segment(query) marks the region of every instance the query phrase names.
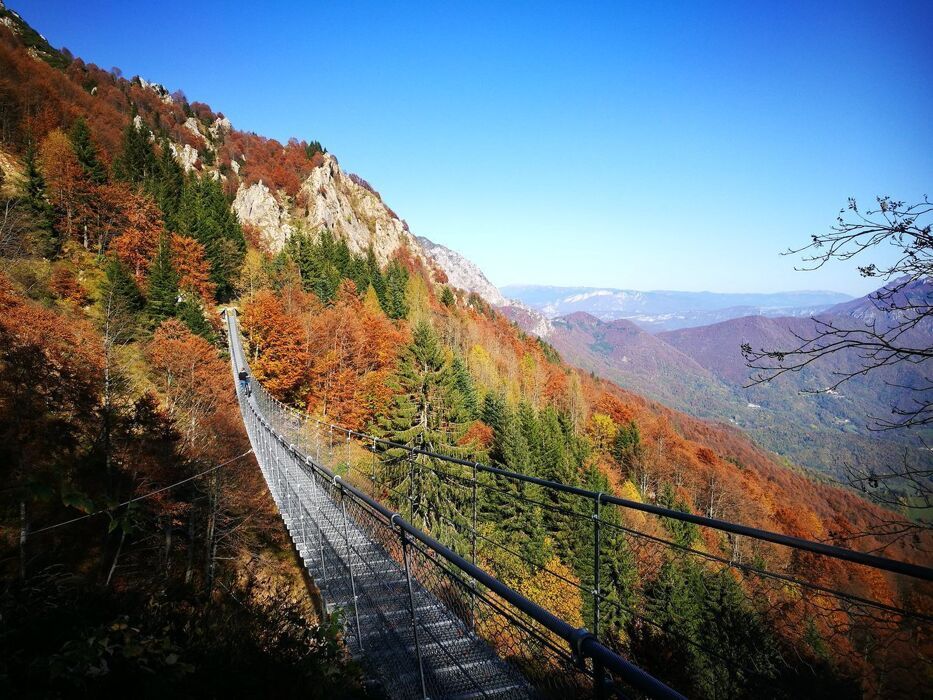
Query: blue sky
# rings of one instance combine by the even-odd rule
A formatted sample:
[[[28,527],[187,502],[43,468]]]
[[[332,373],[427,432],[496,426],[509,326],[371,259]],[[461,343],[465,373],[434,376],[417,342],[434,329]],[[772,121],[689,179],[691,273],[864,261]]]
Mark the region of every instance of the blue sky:
[[[704,3],[361,2],[223,3],[210,0],[124,3],[9,0],[55,46],[66,46],[86,60],[163,83],[226,114],[236,127],[279,138],[319,139],[349,169],[368,179],[414,231],[467,254],[498,284],[529,283],[723,291],[830,289],[860,295],[874,286],[840,263],[819,272],[794,272],[795,260],[778,253],[827,229],[850,194],[866,201],[881,193],[912,200],[933,191],[933,93],[931,89],[933,6],[929,3]]]

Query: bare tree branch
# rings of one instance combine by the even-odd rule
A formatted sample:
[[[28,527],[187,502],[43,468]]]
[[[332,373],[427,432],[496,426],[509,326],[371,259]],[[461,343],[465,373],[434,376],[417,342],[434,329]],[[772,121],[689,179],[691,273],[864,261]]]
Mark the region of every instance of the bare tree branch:
[[[835,363],[828,386],[807,387],[805,393],[833,392],[848,381],[899,365],[912,365],[923,379],[909,384],[885,380],[886,385],[899,390],[899,398],[888,416],[869,416],[868,429],[878,431],[910,431],[927,450],[918,430],[933,427],[933,252],[933,204],[925,195],[922,201],[909,205],[886,196],[877,198],[877,208],[862,212],[851,197],[828,233],[813,235],[809,244],[783,254],[804,254],[802,270],[817,270],[832,261],[847,261],[892,247],[896,252],[894,262],[882,265],[869,261],[857,268],[864,278],[878,278],[880,288],[867,297],[874,310],[850,316],[814,316],[811,333],[792,332],[796,343],[786,348],[756,348],[745,342],[741,349],[749,367],[755,371],[748,387],[766,383],[788,373],[800,373],[830,356],[840,356],[844,361]],[[877,503],[901,513],[922,513],[910,525],[896,518],[878,524],[878,531],[895,539],[908,536],[912,528],[933,529],[929,515],[933,510],[933,468],[913,463],[906,451],[902,462],[874,470],[843,465],[849,484]]]

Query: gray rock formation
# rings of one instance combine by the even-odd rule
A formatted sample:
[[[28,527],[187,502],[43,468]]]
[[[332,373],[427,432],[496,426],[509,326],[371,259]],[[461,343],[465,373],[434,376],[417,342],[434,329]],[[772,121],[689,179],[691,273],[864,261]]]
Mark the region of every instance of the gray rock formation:
[[[418,236],[417,240],[425,256],[436,263],[439,268],[447,275],[450,285],[454,287],[477,293],[486,301],[494,306],[504,306],[510,303],[502,294],[498,288],[488,279],[477,265],[459,253],[444,246],[433,242],[424,237]]]
[[[299,199],[307,199],[307,208],[296,213],[297,218],[311,232],[325,227],[346,240],[351,251],[364,255],[371,245],[380,264],[386,264],[398,248],[406,246],[417,256],[422,257],[420,249],[404,223],[391,213],[378,195],[350,178],[339,166],[335,158],[329,154],[324,154],[324,165],[313,170],[301,187]]]
[[[241,184],[236,194],[232,207],[241,223],[252,225],[259,229],[263,240],[270,250],[275,251],[280,250],[294,230],[291,220],[286,208],[282,206],[267,186],[260,182],[247,187]]]

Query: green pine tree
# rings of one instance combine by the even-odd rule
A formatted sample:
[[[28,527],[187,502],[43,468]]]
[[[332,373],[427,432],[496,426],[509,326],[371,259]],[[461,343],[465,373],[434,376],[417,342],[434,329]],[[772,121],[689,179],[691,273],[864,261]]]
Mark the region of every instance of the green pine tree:
[[[627,424],[620,426],[615,438],[612,448],[613,456],[625,474],[631,474],[642,454],[642,448],[640,434],[637,425],[633,420]]]
[[[456,446],[467,425],[459,420],[462,415],[462,399],[457,389],[447,360],[435,333],[427,323],[423,322],[415,327],[412,340],[403,353],[393,382],[394,396],[392,408],[380,418],[375,428],[377,435],[393,442],[430,451],[458,456],[466,449]],[[462,528],[467,492],[443,475],[454,467],[447,463],[434,461],[422,456],[414,462],[408,451],[400,448],[388,448],[382,453],[383,475],[390,484],[393,505],[420,526],[425,527],[446,542],[463,547]]]
[[[175,222],[178,233],[195,239],[204,245],[207,258],[211,267],[211,280],[217,287],[217,298],[222,301],[230,298],[234,292],[234,283],[245,255],[246,243],[236,215],[232,212],[219,182],[209,178],[199,178],[192,176],[187,179],[182,190]]]
[[[177,218],[185,181],[183,170],[176,160],[167,139],[163,138],[160,143],[160,153],[156,164],[155,175],[148,183],[147,188],[160,207],[166,227],[170,230],[177,230]]]
[[[387,308],[385,279],[379,266],[372,246],[367,250],[366,261],[370,284],[371,284],[383,309]]]
[[[650,648],[663,649],[664,662],[670,670],[670,680],[680,686],[691,690],[690,695],[704,698],[737,697],[760,697],[771,694],[774,689],[772,681],[782,661],[773,635],[728,568],[711,572],[683,553],[665,561],[658,577],[646,587],[643,613],[665,632],[649,632]],[[649,630],[643,629],[639,637]]]
[[[203,307],[197,298],[189,294],[185,294],[183,300],[177,305],[177,317],[188,327],[191,332],[204,338],[210,342],[215,343],[217,339],[214,331],[206,319]]]
[[[39,253],[46,257],[54,257],[60,251],[61,241],[54,225],[54,216],[52,207],[47,198],[45,180],[38,167],[35,149],[30,145],[27,149],[23,159],[24,169],[24,175],[22,187],[23,198],[32,231],[32,237]]]
[[[385,275],[385,301],[384,310],[390,318],[399,319],[407,317],[409,310],[406,295],[409,274],[406,268],[397,260],[392,260],[387,267]]]
[[[124,130],[120,153],[115,158],[113,166],[115,178],[132,184],[144,184],[155,175],[157,168],[156,157],[150,140],[151,132],[143,123],[140,128],[136,128],[135,121],[131,120]]]
[[[470,421],[475,420],[478,416],[478,399],[473,380],[465,363],[459,355],[454,355],[451,365],[452,380],[461,398],[463,414],[463,420]]]
[[[444,286],[440,298],[441,302],[447,307],[452,307],[455,305],[456,301],[453,293],[448,286]]]
[[[141,311],[145,305],[145,300],[138,287],[132,275],[123,263],[117,257],[109,257],[105,267],[105,278],[101,287],[101,303],[106,313],[131,316]]]
[[[156,254],[150,269],[147,311],[155,326],[163,320],[176,315],[179,295],[178,277],[171,260],[170,248],[167,237],[163,235]]]
[[[545,545],[546,534],[543,515],[539,504],[543,502],[543,493],[540,486],[500,475],[484,475],[482,508],[484,522],[496,523],[491,539],[500,546],[490,548],[487,554],[496,561],[499,574],[511,578],[519,578],[534,574],[551,556]],[[520,414],[512,412],[500,397],[487,395],[483,410],[484,421],[493,428],[494,434],[491,455],[495,463],[512,471],[526,474],[533,469],[533,454]]]
[[[80,117],[74,121],[69,133],[69,138],[78,160],[91,182],[99,185],[107,182],[107,170],[99,160],[96,147],[92,140],[89,127],[84,117]]]

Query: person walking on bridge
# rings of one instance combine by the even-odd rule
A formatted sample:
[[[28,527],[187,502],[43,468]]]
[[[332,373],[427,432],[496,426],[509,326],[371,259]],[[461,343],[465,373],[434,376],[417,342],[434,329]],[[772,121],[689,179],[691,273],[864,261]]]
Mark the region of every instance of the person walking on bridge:
[[[241,387],[245,393],[247,397],[251,396],[251,391],[248,372],[244,369],[239,370],[238,376],[239,382]]]

